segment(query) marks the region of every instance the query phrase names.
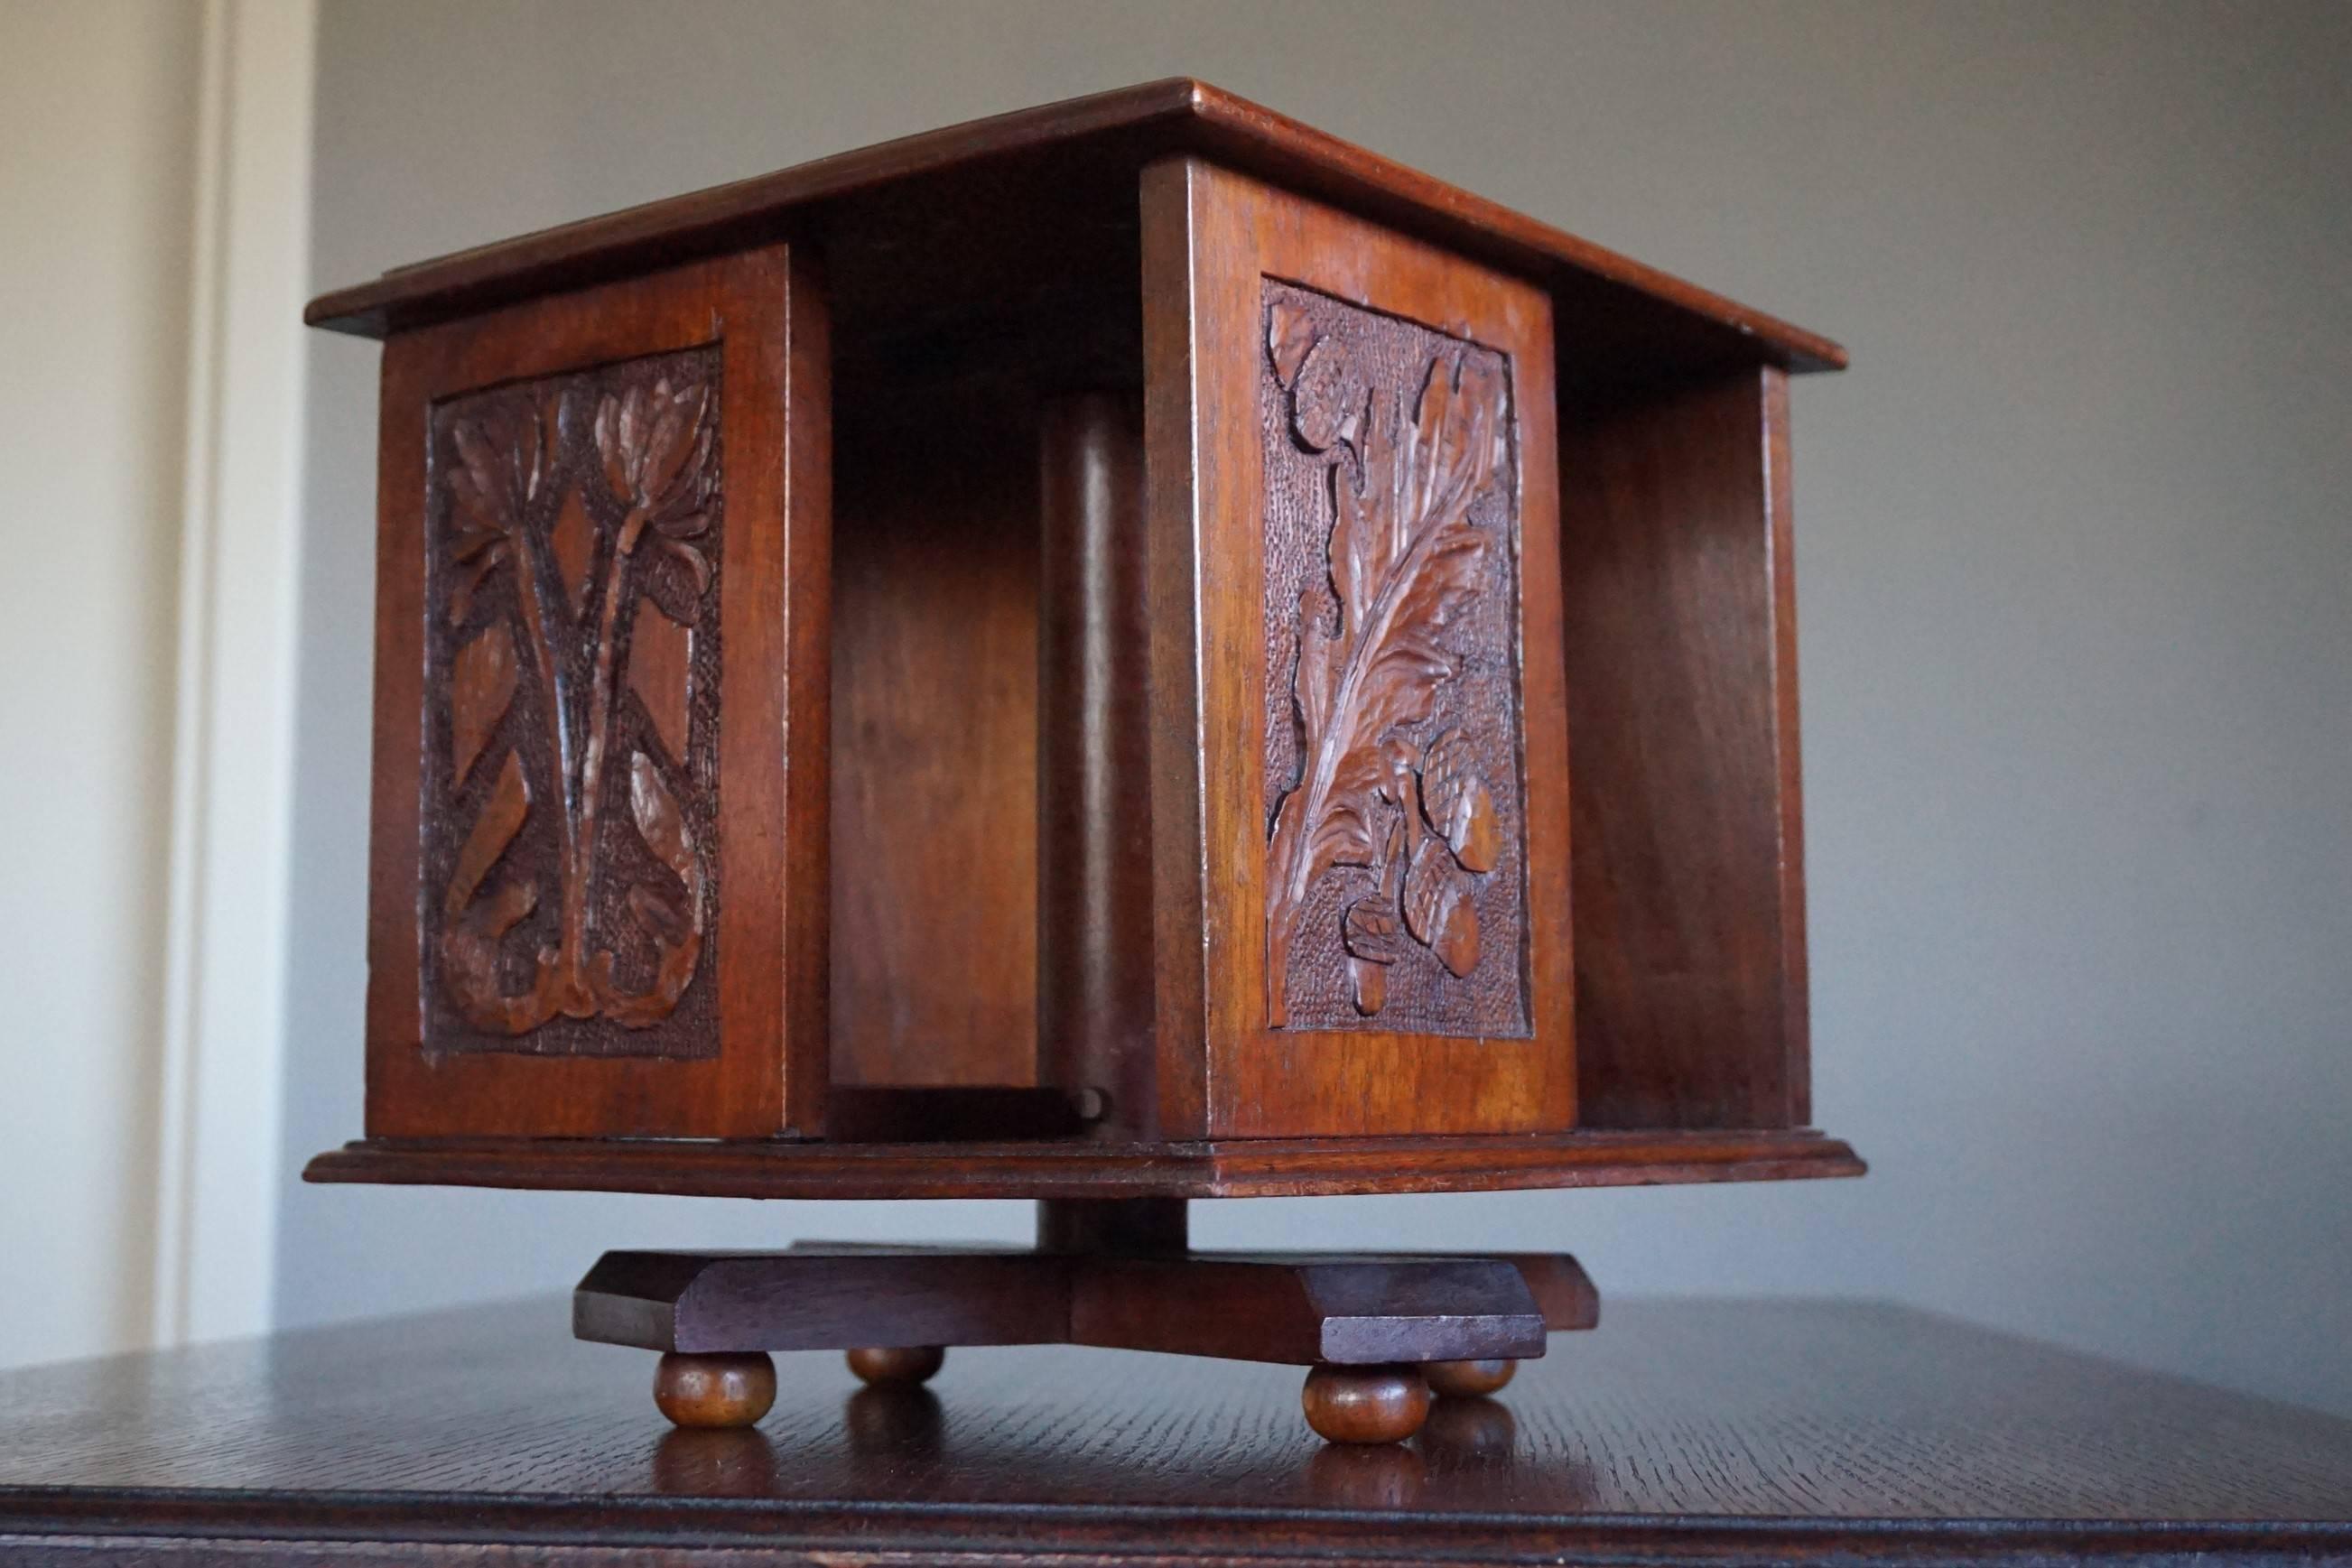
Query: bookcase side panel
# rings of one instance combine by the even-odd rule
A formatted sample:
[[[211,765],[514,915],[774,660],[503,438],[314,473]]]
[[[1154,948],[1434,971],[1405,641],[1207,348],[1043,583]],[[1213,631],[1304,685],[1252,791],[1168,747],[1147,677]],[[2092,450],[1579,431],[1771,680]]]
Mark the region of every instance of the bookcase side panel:
[[[1154,699],[1162,739],[1154,800],[1162,910],[1195,903],[1199,921],[1163,923],[1158,943],[1196,989],[1198,1019],[1161,1037],[1162,1077],[1198,1078],[1199,1134],[1242,1137],[1540,1130],[1574,1124],[1565,728],[1560,653],[1549,300],[1541,290],[1211,163],[1178,159],[1146,172],[1147,425],[1155,594],[1191,620],[1155,623]]]
[[[823,737],[828,634],[825,356],[821,291],[784,246],[541,298],[391,339],[385,350],[382,421],[375,774],[371,896],[368,1127],[373,1136],[764,1136],[814,1130],[824,1094],[826,775]]]

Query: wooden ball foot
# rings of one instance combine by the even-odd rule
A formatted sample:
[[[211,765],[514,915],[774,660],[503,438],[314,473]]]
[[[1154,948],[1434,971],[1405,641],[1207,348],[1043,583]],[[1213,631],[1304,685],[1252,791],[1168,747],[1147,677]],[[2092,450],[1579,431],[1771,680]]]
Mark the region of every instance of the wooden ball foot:
[[[713,1354],[664,1354],[657,1366],[654,1385],[654,1399],[664,1416],[680,1427],[721,1428],[751,1427],[769,1411],[776,1396],[774,1364],[764,1352]]]
[[[1302,1393],[1302,1405],[1308,1425],[1322,1437],[1334,1443],[1375,1444],[1400,1442],[1419,1430],[1430,1411],[1430,1388],[1419,1367],[1407,1364],[1352,1366],[1318,1365],[1308,1373]]]
[[[1422,1371],[1433,1393],[1441,1397],[1465,1398],[1492,1395],[1509,1384],[1516,1371],[1517,1362],[1507,1358],[1431,1362],[1423,1364]]]
[[[940,1371],[944,1362],[945,1349],[935,1346],[912,1347],[861,1347],[846,1351],[847,1364],[854,1375],[871,1386],[916,1385],[926,1382]]]

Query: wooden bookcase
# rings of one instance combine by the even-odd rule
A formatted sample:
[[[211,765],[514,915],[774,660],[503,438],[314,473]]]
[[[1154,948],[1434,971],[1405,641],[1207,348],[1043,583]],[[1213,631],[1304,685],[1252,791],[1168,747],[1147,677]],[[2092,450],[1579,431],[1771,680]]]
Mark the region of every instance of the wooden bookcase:
[[[1188,1198],[1858,1175],[1852,1150],[1810,1128],[1786,377],[1843,364],[1838,347],[1192,81],[1180,79],[943,131],[405,268],[314,302],[312,323],[384,340],[365,1139],[313,1161],[310,1178],[783,1197],[1044,1198],[1040,1250],[1017,1261],[813,1252],[719,1260],[616,1253],[583,1284],[581,1332],[672,1351],[669,1378],[719,1377],[714,1356],[806,1343],[920,1345],[1052,1338],[1315,1362],[1324,1385],[1396,1415],[1417,1373],[1378,1397],[1333,1368],[1539,1354],[1542,1329],[1590,1322],[1591,1288],[1570,1260],[1213,1260],[1183,1247]],[[1168,1306],[1177,1279],[1239,1314],[1221,1328]]]

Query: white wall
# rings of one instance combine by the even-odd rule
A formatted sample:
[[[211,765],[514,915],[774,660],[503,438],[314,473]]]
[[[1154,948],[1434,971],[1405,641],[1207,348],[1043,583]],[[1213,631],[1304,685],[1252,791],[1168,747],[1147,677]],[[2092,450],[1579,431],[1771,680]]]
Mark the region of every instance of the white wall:
[[[152,1309],[165,866],[173,711],[173,681],[198,41],[194,9],[12,3],[0,12],[0,493],[7,566],[0,573],[0,971],[7,998],[5,1088],[0,1102],[0,1249],[12,1286],[0,1293],[0,1359],[25,1363],[143,1343]]]
[[[322,287],[424,256],[970,117],[1179,71],[1192,72],[1848,341],[1855,371],[1798,383],[1795,412],[1818,1117],[1874,1162],[1858,1184],[1203,1206],[1195,1227],[1210,1241],[1574,1247],[1610,1291],[1834,1292],[1893,1296],[2242,1386],[2352,1412],[2352,439],[2351,9],[2338,5],[1922,5],[1005,4],[331,4],[322,24],[315,267]],[[291,1165],[359,1129],[374,350],[324,339],[315,345],[286,1156]],[[289,1322],[565,1285],[606,1246],[777,1243],[794,1235],[1021,1236],[1013,1206],[801,1206],[289,1186],[278,1269]]]
[[[306,1],[5,0],[0,4],[0,990],[9,1004],[0,1074],[0,1239],[10,1288],[0,1293],[0,1363],[28,1362],[265,1329],[274,1280],[279,1039],[290,760],[295,466],[301,423],[296,312],[306,271],[313,7]]]

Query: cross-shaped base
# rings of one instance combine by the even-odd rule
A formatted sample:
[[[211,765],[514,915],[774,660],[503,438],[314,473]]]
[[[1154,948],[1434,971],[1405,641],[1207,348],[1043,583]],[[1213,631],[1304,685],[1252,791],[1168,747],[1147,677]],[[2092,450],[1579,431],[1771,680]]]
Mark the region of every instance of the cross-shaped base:
[[[1385,1443],[1411,1437],[1426,1416],[1431,1396],[1490,1395],[1509,1380],[1515,1361],[1544,1354],[1546,1332],[1591,1328],[1598,1321],[1598,1294],[1581,1268],[1567,1254],[1269,1254],[1201,1252],[1189,1249],[1182,1200],[1086,1200],[1041,1203],[1039,1244],[1033,1249],[807,1244],[772,1253],[609,1252],[596,1263],[574,1292],[574,1333],[581,1339],[663,1351],[655,1397],[667,1417],[683,1426],[749,1426],[765,1413],[775,1396],[772,1350],[844,1349],[856,1374],[870,1384],[920,1383],[939,1370],[947,1346],[1069,1343],[1307,1365],[1304,1411],[1315,1431],[1333,1442]]]

